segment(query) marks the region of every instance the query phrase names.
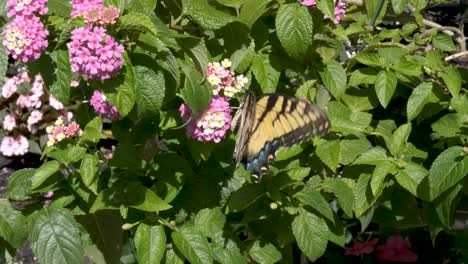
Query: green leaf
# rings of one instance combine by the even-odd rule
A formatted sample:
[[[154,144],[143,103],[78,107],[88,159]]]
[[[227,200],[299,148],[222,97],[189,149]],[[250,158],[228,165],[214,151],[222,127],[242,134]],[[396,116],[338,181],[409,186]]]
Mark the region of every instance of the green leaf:
[[[226,13],[218,10],[209,4],[207,0],[182,0],[183,10],[182,9],[183,14],[188,15],[198,24],[203,28],[209,30],[216,30],[221,28],[230,23],[237,21],[237,18]]]
[[[406,8],[409,2],[409,0],[392,0],[392,6],[394,11],[397,15],[402,13]]]
[[[436,158],[432,164],[430,169],[430,173],[428,178],[429,184],[429,199],[432,201],[445,191],[456,184],[467,175],[468,171],[468,157],[464,151],[462,147],[454,146],[449,148],[444,151]]]
[[[195,229],[196,228],[186,226],[178,231],[171,232],[171,237],[174,243],[177,248],[191,264],[198,264],[213,263],[213,253],[206,238],[202,236],[200,232]]]
[[[106,261],[105,263],[120,263],[120,257],[122,254],[123,238],[124,230],[122,230],[122,222],[118,211],[104,210],[91,214],[87,214],[84,216],[79,216],[78,220],[82,226],[86,229],[87,233],[86,235],[90,236],[91,240],[99,252]]]
[[[69,210],[61,208],[48,208],[46,207],[34,214],[32,221],[30,232],[30,239],[34,254],[38,259],[38,263],[59,264],[82,264],[84,261],[84,250],[81,242],[80,231],[76,222]]]
[[[378,68],[383,66],[380,60],[379,61],[380,56],[378,54],[372,53],[360,53],[354,57],[358,62],[368,66],[375,67],[377,67]]]
[[[71,6],[68,2],[61,0],[48,0],[47,2],[47,6],[49,10],[48,14],[53,14],[64,17],[69,17],[71,12]]]
[[[435,95],[432,91],[433,87],[433,83],[424,82],[419,85],[414,89],[409,98],[407,104],[407,111],[408,121],[410,121],[417,117],[427,103],[431,102],[431,97],[435,97]]]
[[[8,54],[7,56],[6,52],[0,52],[0,83],[4,84],[4,78],[6,75],[7,70],[8,66]],[[3,36],[0,36],[0,41],[2,41],[3,40]],[[3,6],[1,7],[5,7],[6,5],[6,1]],[[0,16],[2,16],[1,13]]]
[[[2,201],[0,204],[0,237],[2,238],[15,248],[19,248],[21,244],[27,235],[26,222],[25,218],[20,211],[15,210],[8,202]]]
[[[405,149],[406,143],[411,132],[412,128],[412,127],[411,123],[407,123],[402,125],[397,129],[395,130],[390,140],[388,147],[391,153],[396,157],[398,157],[402,152]]]
[[[251,28],[254,24],[268,9],[269,4],[273,1],[271,0],[247,0],[242,7],[240,11],[239,19],[243,22],[250,28]]]
[[[441,51],[437,50],[433,50],[426,52],[426,59],[424,64],[430,68],[431,68],[431,70],[441,71],[445,70],[446,66],[444,62],[444,60],[445,56],[443,55]]]
[[[351,74],[348,85],[353,87],[357,87],[360,85],[365,84],[369,85],[375,83],[377,72],[374,68],[361,68],[354,70]]]
[[[276,33],[281,44],[288,55],[297,60],[302,61],[307,53],[309,48],[312,44],[313,22],[312,18],[306,6],[295,3],[284,4],[279,7],[275,21]]]
[[[454,212],[456,208],[457,197],[463,188],[463,184],[458,184],[448,190],[449,191],[442,196],[437,199],[434,203],[435,210],[438,216],[441,223],[447,228],[451,228],[453,221],[454,216]]]
[[[456,67],[450,66],[451,67],[447,67],[444,71],[439,73],[439,75],[442,79],[446,85],[451,94],[454,98],[458,98],[462,84],[462,81],[461,76],[459,71]]]
[[[310,206],[311,207],[319,212],[319,213],[332,222],[334,222],[334,220],[333,213],[324,197],[317,191],[313,189],[313,188],[309,186],[305,186],[302,190],[295,194],[294,197],[295,198],[299,200],[303,203]]]
[[[441,118],[432,124],[431,126],[436,136],[449,138],[450,137],[455,137],[462,133],[462,132],[461,128],[464,122],[464,116],[461,114],[456,113],[452,113],[441,117]]]
[[[226,221],[226,216],[222,212],[220,208],[216,207],[217,208],[206,208],[199,211],[195,217],[195,227],[202,232],[202,234],[213,239],[214,239],[221,235]]]
[[[99,172],[99,159],[94,155],[89,154],[85,154],[85,155],[82,160],[81,164],[80,169],[81,178],[86,187],[92,191],[93,193],[97,195],[98,193],[97,188],[98,190]]]
[[[139,115],[146,113],[153,115],[159,114],[161,108],[164,100],[165,92],[165,82],[164,75],[162,71],[156,71],[153,69],[140,65],[136,65],[134,68],[135,70],[136,82],[135,86],[136,94],[136,98],[137,108]]]
[[[295,237],[300,250],[312,261],[316,260],[324,254],[327,247],[328,237],[328,233],[329,231],[326,222],[321,218],[302,209],[299,209],[299,213],[294,219],[292,223],[292,230]]]
[[[206,69],[208,64],[212,59],[208,50],[204,39],[192,38],[185,38],[177,41],[191,59],[193,61],[188,61],[188,66],[194,66],[197,71],[202,73],[200,84],[204,80],[203,75],[204,77],[206,73]],[[176,67],[180,67],[177,64]],[[185,71],[186,75],[188,73]]]
[[[385,149],[379,146],[370,149],[364,153],[359,156],[352,164],[376,165],[380,162],[383,161],[387,161],[388,159]]]
[[[332,171],[336,171],[337,168],[339,164],[340,152],[340,142],[337,140],[329,140],[321,139],[319,143],[316,148],[316,153],[320,160],[328,166]]]
[[[279,161],[286,160],[292,157],[296,156],[301,153],[304,150],[303,147],[299,144],[291,147],[280,147],[277,151],[275,155],[275,161]]]
[[[339,132],[350,133],[363,132],[370,124],[372,120],[372,115],[368,113],[360,112],[353,112],[343,104],[337,101],[331,101],[328,105],[328,112],[329,118],[331,122],[332,131]]]
[[[353,204],[354,196],[352,188],[345,182],[341,179],[327,178],[323,183],[322,187],[324,191],[334,193],[337,198],[340,205],[345,214],[349,217],[353,217]]]
[[[251,68],[252,72],[260,86],[264,94],[265,93],[274,93],[278,85],[280,76],[280,72],[271,65],[270,59],[267,54],[263,54],[256,57],[252,64]]]
[[[157,6],[158,0],[140,0],[136,1],[132,1],[128,2],[122,1],[126,3],[125,8],[125,9],[131,12],[137,11],[138,12],[143,12],[147,15],[151,15],[151,14]]]
[[[335,98],[340,99],[343,94],[345,93],[346,89],[346,84],[347,80],[345,71],[341,65],[337,61],[331,60],[327,60],[320,64],[320,66],[318,70],[324,84],[331,93]]]
[[[440,33],[435,36],[434,36],[432,40],[432,44],[433,44],[435,49],[447,52],[454,51],[458,50],[457,49],[451,37],[445,34],[441,33]]]
[[[231,56],[232,65],[231,67],[234,72],[243,72],[247,70],[252,63],[256,57],[255,46],[255,42],[253,41],[252,40],[248,48],[244,46],[240,49],[236,50]]]
[[[258,240],[253,243],[253,244],[249,251],[249,255],[253,258],[252,259],[258,263],[265,264],[273,264],[279,262],[282,258],[281,252],[277,250],[275,246],[274,245],[270,243],[266,243],[262,248],[261,243],[262,245],[261,241]]]
[[[357,139],[344,139],[340,141],[339,163],[345,165],[347,165],[354,161],[357,157],[366,151],[372,146],[370,142],[364,137],[361,137]]]
[[[142,13],[136,12],[132,12],[121,16],[118,21],[117,31],[124,30],[138,30],[144,32],[145,32],[151,33],[157,36],[158,32],[156,27],[148,16]]]
[[[380,193],[373,195],[370,187],[371,177],[373,177],[369,174],[364,174],[363,172],[360,176],[356,184],[354,195],[354,206],[355,218],[359,218],[374,204],[376,200],[380,195]]]
[[[299,167],[291,169],[290,168],[287,172],[287,176],[288,175],[290,179],[295,180],[301,180],[308,176],[309,176],[311,169],[310,167]]]
[[[149,225],[142,222],[138,227],[136,231],[134,240],[137,253],[136,255],[139,263],[154,264],[161,263],[166,247],[166,236],[163,225]]]
[[[249,0],[215,0],[219,3],[226,6],[236,8],[234,9],[239,9],[244,3],[248,1]]]
[[[54,51],[54,56],[51,56],[55,62],[56,66],[55,72],[56,80],[49,89],[49,92],[57,99],[64,104],[68,104],[70,95],[70,85],[72,78],[72,73],[70,64],[69,59],[69,55],[68,50],[63,50],[59,49]]]
[[[247,264],[247,257],[242,254],[236,243],[231,240],[228,240],[226,244],[224,242],[220,245],[216,245],[213,249],[214,256],[216,261],[220,263],[227,264]]]
[[[375,90],[380,103],[384,108],[386,108],[390,101],[396,89],[398,81],[397,76],[391,71],[387,71],[381,70],[377,75],[375,83]]]
[[[370,184],[373,195],[377,195],[381,193],[384,182],[385,179],[388,174],[390,174],[396,170],[396,167],[392,162],[388,161],[382,161],[378,163],[374,169]]]
[[[38,168],[34,174],[34,175],[31,180],[31,189],[35,189],[37,188],[43,183],[51,176],[60,170],[60,163],[54,160],[42,164],[39,168]]]
[[[236,191],[232,193],[229,199],[227,206],[227,210],[230,212],[237,212],[242,210],[246,208],[253,203],[258,199],[266,195],[264,189],[261,185],[257,184],[246,184]]]
[[[124,68],[120,72],[117,78],[113,78],[107,81],[108,87],[118,87],[111,93],[105,93],[108,99],[115,105],[118,110],[120,117],[125,117],[132,109],[135,103],[135,86],[134,88],[135,80],[134,71],[133,66],[127,54],[123,52],[124,64]]]
[[[456,112],[462,114],[467,115],[468,113],[468,98],[467,94],[463,94],[463,95],[457,98],[453,97],[451,99],[450,104]]]
[[[60,163],[64,164],[67,166],[71,163],[76,162],[82,159],[86,153],[87,149],[83,147],[77,146],[71,146],[64,149],[59,149],[55,150],[48,154],[49,157],[55,159]],[[34,182],[33,185],[34,186]]]
[[[202,75],[195,69],[193,65],[183,64],[182,68],[186,76],[185,81],[185,85],[181,92],[181,95],[194,114],[194,116],[197,116],[201,113],[206,110],[210,102],[212,94],[211,88],[206,81],[202,84],[203,79]]]
[[[19,201],[23,201],[29,199],[31,195],[31,183],[32,185],[31,179],[35,173],[37,169],[26,168],[28,169],[24,169],[18,170],[11,174],[8,179],[7,194],[8,199]]]
[[[93,118],[85,127],[82,134],[79,139],[78,142],[80,144],[84,142],[98,143],[100,139],[102,139],[106,138],[104,134],[100,131],[102,131],[102,118],[98,116],[98,117]]]
[[[420,165],[412,162],[405,165],[404,168],[399,170],[395,177],[396,181],[404,188],[408,191],[415,196],[425,200],[429,199],[428,195],[428,191],[425,191],[420,187],[424,180],[429,175],[429,171]]]
[[[335,16],[335,10],[334,1],[332,0],[317,0],[316,3],[318,9],[323,12],[323,14],[330,18],[334,18]]]
[[[172,248],[170,248],[166,250],[165,259],[164,257],[165,261],[162,263],[169,264],[184,264],[185,259],[183,257],[179,252]]]

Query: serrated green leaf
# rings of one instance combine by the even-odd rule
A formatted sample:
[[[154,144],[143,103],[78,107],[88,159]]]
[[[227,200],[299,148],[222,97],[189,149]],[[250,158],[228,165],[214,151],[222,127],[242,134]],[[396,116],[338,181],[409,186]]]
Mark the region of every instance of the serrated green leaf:
[[[183,98],[192,111],[195,117],[201,113],[206,110],[210,102],[212,95],[211,87],[205,82],[202,84],[203,78],[199,72],[192,65],[188,65],[184,64],[182,68],[186,76],[185,81],[185,85],[181,92]]]
[[[360,53],[354,57],[358,62],[368,66],[375,67],[382,67],[381,62],[379,59],[379,55],[374,53]]]
[[[228,264],[247,264],[247,257],[242,254],[236,243],[231,240],[228,241],[228,242],[218,246],[218,245],[214,247],[213,251],[216,262],[217,260],[219,263]]]
[[[445,137],[447,138],[452,137],[456,137],[459,133],[460,135],[462,131],[461,129],[464,122],[464,116],[461,114],[456,113],[452,113],[441,117],[441,118],[432,124],[431,127],[436,135],[439,137]]]
[[[208,242],[206,238],[201,235],[201,233],[192,227],[187,226],[177,231],[171,232],[171,237],[174,243],[177,248],[191,264],[198,264],[213,263],[213,254]]]
[[[392,162],[388,161],[380,161],[382,162],[378,162],[373,172],[370,184],[373,195],[378,195],[382,190],[383,184],[385,179],[387,175],[393,172],[396,168],[396,167]]]
[[[136,81],[135,87],[136,93],[136,98],[137,108],[139,115],[145,114],[154,115],[158,114],[161,108],[164,100],[165,90],[165,82],[164,75],[162,71],[156,71],[153,69],[140,65],[134,66]]]
[[[356,184],[354,195],[354,207],[355,217],[359,218],[374,204],[376,200],[380,195],[380,192],[373,196],[370,186],[372,175],[368,174],[361,174]]]
[[[387,161],[388,159],[385,149],[379,146],[370,149],[365,152],[358,157],[352,164],[376,165],[380,162],[383,161]]]
[[[166,250],[165,258],[163,259],[165,264],[184,264],[185,259],[183,257],[180,253],[172,248],[170,248]]]
[[[448,189],[456,184],[462,179],[467,176],[468,170],[468,157],[464,151],[462,147],[454,146],[447,149],[440,154],[434,161],[431,166],[428,180],[429,184],[429,198],[431,201],[437,198],[441,194]]]
[[[309,167],[299,167],[291,169],[290,168],[287,172],[287,176],[288,175],[290,179],[295,180],[301,180],[308,176],[310,174],[311,168]]]
[[[277,151],[275,155],[275,161],[279,161],[286,160],[299,154],[304,150],[302,146],[300,145],[301,144],[290,147],[286,148],[287,147],[280,147]]]
[[[383,47],[378,50],[378,53],[385,64],[385,66],[389,66],[402,60],[403,56],[404,56],[409,53],[406,49],[399,47]]]
[[[7,70],[8,66],[8,55],[5,53],[7,52],[1,52],[0,55],[0,83],[4,84],[4,78],[6,75]],[[0,36],[0,41],[3,41],[3,36],[4,35]],[[5,6],[6,5],[2,6],[5,7]]]
[[[453,108],[458,113],[466,115],[468,114],[468,98],[467,94],[463,94],[458,98],[452,97],[450,103],[450,104]]]
[[[407,111],[408,121],[410,121],[417,117],[427,103],[428,103],[432,100],[430,100],[431,96],[435,96],[432,91],[433,87],[433,85],[434,84],[425,82],[426,83],[422,83],[415,88],[409,98],[407,104]]]
[[[99,173],[99,160],[95,155],[87,154],[83,157],[81,164],[80,169],[81,178],[86,187],[92,191],[93,193],[97,195],[98,193],[97,188],[98,190],[98,184],[99,176],[98,171]]]
[[[442,72],[439,73],[439,75],[442,79],[446,85],[451,94],[454,98],[458,98],[462,84],[462,81],[461,76],[459,70],[455,67],[451,66]]]
[[[236,17],[232,16],[227,13],[218,10],[211,5],[209,3],[207,0],[182,0],[183,9],[182,11],[185,15],[189,15],[195,22],[205,29],[210,30],[216,30],[221,28],[228,24],[233,22],[238,21]]]
[[[253,203],[258,199],[266,195],[264,188],[258,184],[246,184],[239,189],[232,193],[229,199],[227,206],[227,210],[231,212],[237,212],[242,210],[246,208]]]
[[[344,139],[340,141],[340,145],[339,162],[340,164],[347,165],[354,161],[357,157],[366,151],[372,146],[370,142],[364,137],[360,137],[362,138],[354,139]]]
[[[271,64],[269,56],[267,54],[263,54],[256,57],[252,64],[251,68],[252,72],[260,86],[264,94],[265,93],[274,93],[278,85],[280,76],[280,72],[274,68]]]
[[[312,188],[313,187],[308,186],[304,186],[304,188],[300,191],[295,194],[294,197],[295,198],[299,200],[303,203],[311,207],[316,210],[322,215],[333,223],[334,221],[333,213],[324,197],[317,191]]]
[[[221,235],[226,221],[226,216],[222,213],[221,209],[216,207],[217,208],[206,208],[199,211],[195,217],[195,227],[202,232],[202,234],[213,239],[214,239]]]
[[[411,123],[407,123],[402,125],[394,131],[394,132],[387,147],[390,151],[395,157],[398,157],[405,148],[406,144],[407,141],[412,129],[412,127]]]
[[[349,217],[353,217],[353,206],[354,196],[353,191],[347,183],[340,179],[327,178],[323,183],[322,187],[324,191],[334,193],[337,198],[340,205],[345,214]]]
[[[249,254],[252,258],[255,261],[262,264],[272,264],[276,263],[282,259],[281,253],[276,248],[273,244],[269,243],[267,243],[263,246],[261,245],[261,241],[257,240],[253,244],[249,251]]]
[[[408,0],[392,0],[392,6],[394,11],[397,15],[402,13],[406,8],[409,2]]]
[[[76,222],[69,210],[62,208],[48,208],[46,207],[34,215],[32,222],[29,236],[34,254],[38,259],[38,263],[59,264],[82,264],[84,261],[84,250],[81,242],[80,231]]]
[[[144,12],[145,14],[150,16],[156,7],[158,2],[158,0],[140,0],[136,1],[132,1],[128,2],[123,1],[125,4],[125,10],[127,10],[131,12],[137,11],[138,12]]]
[[[328,115],[331,122],[332,131],[339,132],[350,133],[363,132],[370,124],[372,120],[372,115],[368,113],[360,112],[352,112],[345,106],[341,103],[337,101],[331,101],[328,105]]]
[[[336,61],[333,60],[323,61],[318,70],[322,80],[327,88],[335,98],[339,99],[345,93],[346,89],[346,84],[347,80],[345,71],[341,65]]]
[[[299,212],[294,219],[292,223],[292,230],[295,237],[300,250],[312,261],[316,260],[324,254],[327,247],[329,229],[325,221],[321,218],[302,209],[300,209]]]
[[[63,50],[59,49],[54,51],[52,57],[56,65],[55,74],[56,79],[54,83],[50,86],[49,90],[52,95],[57,99],[64,104],[68,104],[70,95],[70,84],[72,77],[72,73],[70,64],[69,59],[69,55],[68,50]]]
[[[202,77],[206,75],[206,70],[208,63],[213,60],[211,57],[204,39],[194,38],[184,38],[177,41],[177,42],[184,50],[191,59],[188,63],[191,67],[193,63],[197,71],[202,73]]]
[[[415,196],[425,200],[429,199],[428,195],[428,191],[424,190],[420,187],[424,179],[429,175],[429,171],[420,165],[412,162],[405,165],[404,168],[399,170],[395,177],[395,178],[400,185],[408,191]]]
[[[18,248],[26,237],[27,235],[26,222],[25,218],[20,211],[15,210],[8,202],[2,201],[0,204],[0,237],[2,238],[15,248]]]
[[[68,2],[61,0],[48,0],[47,3],[48,10],[48,14],[54,14],[63,17],[69,17],[70,15],[71,9],[72,9],[70,4]]]
[[[250,45],[247,47],[243,46],[242,48],[235,51],[231,56],[232,65],[231,67],[234,72],[243,72],[247,70],[254,60],[256,56],[255,47],[255,42],[251,41]]]
[[[382,70],[377,75],[375,83],[375,90],[378,98],[381,105],[385,108],[387,107],[396,89],[398,81],[397,76],[392,71],[388,71]]]
[[[152,33],[153,34],[157,36],[158,32],[156,27],[148,16],[142,13],[136,12],[132,12],[121,16],[118,21],[118,25],[117,28],[119,31],[122,30],[138,30],[144,32]]]
[[[445,194],[437,199],[434,203],[435,210],[437,214],[442,225],[447,228],[451,228],[453,222],[454,214],[456,207],[457,195],[458,197],[460,192],[464,186],[461,184],[457,184],[449,189]]]
[[[432,69],[432,70],[443,71],[445,68],[444,57],[440,50],[432,50],[427,52],[426,51],[425,65]]]
[[[100,140],[106,138],[104,134],[100,131],[102,131],[102,118],[98,116],[98,117],[93,118],[85,127],[78,141],[79,144],[86,142],[96,143]]]
[[[82,159],[84,156],[87,150],[86,148],[78,146],[71,146],[64,149],[58,149],[51,152],[47,155],[50,157],[57,160],[58,162],[66,165],[67,166],[71,163],[76,162]]]
[[[244,3],[248,1],[249,0],[215,0],[219,3],[226,6],[236,8],[234,9],[239,9]]]
[[[26,168],[28,169],[22,169],[14,172],[10,175],[8,179],[7,192],[6,194],[8,198],[12,200],[21,201],[29,199],[31,195],[31,183],[32,185],[31,179],[35,173],[37,169]]]
[[[333,0],[317,0],[316,3],[317,8],[321,11],[322,11],[324,15],[325,15],[329,18],[334,18],[335,16],[335,4]]]
[[[340,142],[337,140],[329,140],[321,139],[316,149],[316,153],[320,160],[328,166],[332,171],[336,171],[337,168],[339,164],[340,152]]]
[[[57,161],[53,160],[47,162],[43,164],[35,171],[34,175],[31,180],[31,189],[35,189],[37,188],[45,181],[51,176],[55,173],[59,171],[60,167],[60,163]]]
[[[135,246],[137,253],[136,255],[139,263],[154,264],[161,263],[166,247],[166,236],[163,225],[149,225],[142,222],[138,227],[135,234]]]
[[[118,87],[111,93],[105,93],[108,99],[115,105],[118,110],[120,117],[124,117],[129,114],[133,107],[135,103],[135,86],[134,88],[135,80],[134,71],[133,66],[127,54],[123,52],[124,64],[124,68],[120,70],[120,74],[118,76],[106,81],[109,87]]]
[[[247,0],[242,7],[240,11],[239,17],[240,21],[244,22],[250,29],[256,21],[268,10],[269,3],[273,1],[271,0]]]
[[[457,50],[457,48],[454,43],[451,37],[447,35],[442,33],[438,33],[437,35],[433,37],[432,41],[432,45],[433,43],[435,49],[441,50],[446,52],[455,51]]]
[[[421,64],[403,59],[398,61],[397,61],[391,65],[391,69],[395,70],[396,73],[402,74],[406,76],[417,77],[422,75],[423,73],[422,69]]]
[[[357,87],[362,84],[368,84],[366,85],[374,84],[377,74],[377,72],[375,68],[360,68],[355,70],[351,73],[351,74],[348,85],[353,87]]]
[[[297,60],[302,61],[307,53],[309,48],[312,44],[313,22],[312,17],[308,11],[307,7],[298,3],[292,3],[290,4],[284,4],[279,7],[275,22],[276,32],[281,44],[288,55]]]

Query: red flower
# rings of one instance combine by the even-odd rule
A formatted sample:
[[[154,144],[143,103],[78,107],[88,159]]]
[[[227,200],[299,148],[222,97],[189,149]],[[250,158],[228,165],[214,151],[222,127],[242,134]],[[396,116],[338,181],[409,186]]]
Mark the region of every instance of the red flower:
[[[373,252],[375,244],[378,242],[378,239],[374,239],[366,242],[355,242],[352,248],[345,248],[345,255],[350,255],[359,256],[363,254],[369,254],[372,252]]]
[[[377,260],[380,262],[390,261],[395,262],[416,262],[418,258],[417,254],[414,253],[409,250],[411,247],[411,243],[400,236],[392,236],[387,239],[385,244],[377,247]]]

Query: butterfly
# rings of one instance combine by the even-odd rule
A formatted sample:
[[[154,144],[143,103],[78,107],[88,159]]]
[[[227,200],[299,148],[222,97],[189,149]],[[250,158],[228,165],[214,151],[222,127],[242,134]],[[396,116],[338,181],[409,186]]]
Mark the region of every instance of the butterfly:
[[[325,112],[317,106],[313,105],[306,99],[300,99],[292,96],[276,94],[263,95],[257,99],[253,92],[248,91],[244,96],[236,113],[232,121],[231,130],[238,133],[233,155],[233,161],[236,167],[240,164],[243,164],[246,170],[251,172],[252,176],[259,182],[262,175],[268,172],[269,168],[269,162],[274,159],[276,150],[281,146],[287,147],[304,142],[315,136],[322,136],[326,134],[330,131],[330,123]]]

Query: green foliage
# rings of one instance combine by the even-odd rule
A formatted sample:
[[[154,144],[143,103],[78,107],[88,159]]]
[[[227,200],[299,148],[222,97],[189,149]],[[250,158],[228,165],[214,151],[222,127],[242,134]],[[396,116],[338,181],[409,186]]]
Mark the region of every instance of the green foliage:
[[[8,247],[18,248],[29,233],[34,253],[40,263],[82,263],[86,255],[97,263],[292,263],[305,256],[311,261],[338,262],[330,257],[353,241],[366,241],[370,235],[383,237],[420,228],[427,230],[434,241],[441,230],[460,239],[465,236],[453,229],[457,210],[466,208],[468,164],[468,119],[467,70],[448,62],[447,56],[458,51],[458,44],[442,30],[429,30],[421,20],[427,0],[364,1],[364,6],[349,5],[345,23],[337,25],[322,16],[334,17],[334,0],[319,0],[316,7],[307,7],[295,1],[250,0],[106,1],[121,7],[121,18],[106,32],[125,45],[124,64],[118,75],[106,81],[85,80],[77,89],[69,87],[75,77],[69,61],[68,43],[72,30],[85,24],[82,18],[69,19],[70,5],[51,0],[45,25],[50,32],[49,48],[38,61],[27,65],[29,71],[42,73],[51,94],[75,111],[75,117],[82,130],[81,136],[42,149],[41,165],[17,170],[9,178],[7,196],[9,200],[29,202],[24,208],[17,208],[6,202],[0,203],[0,238]],[[280,148],[270,166],[270,172],[257,184],[242,166],[235,168],[231,161],[235,137],[229,131],[220,143],[204,143],[188,137],[178,109],[183,102],[191,109],[194,119],[208,108],[213,95],[212,88],[206,79],[207,63],[225,59],[232,60],[231,70],[249,78],[248,89],[258,94],[281,93],[307,99],[323,108],[332,124],[329,134],[289,148]],[[119,111],[121,119],[112,121],[96,116],[87,102],[94,89],[100,89]],[[390,12],[405,18],[405,25],[389,29],[380,24]],[[0,76],[6,72],[8,58],[0,54]],[[342,42],[350,43],[357,53],[348,57],[349,47]],[[239,105],[240,95],[229,100],[232,106]],[[44,195],[53,192],[50,206]],[[409,12],[409,3],[416,9]]]

